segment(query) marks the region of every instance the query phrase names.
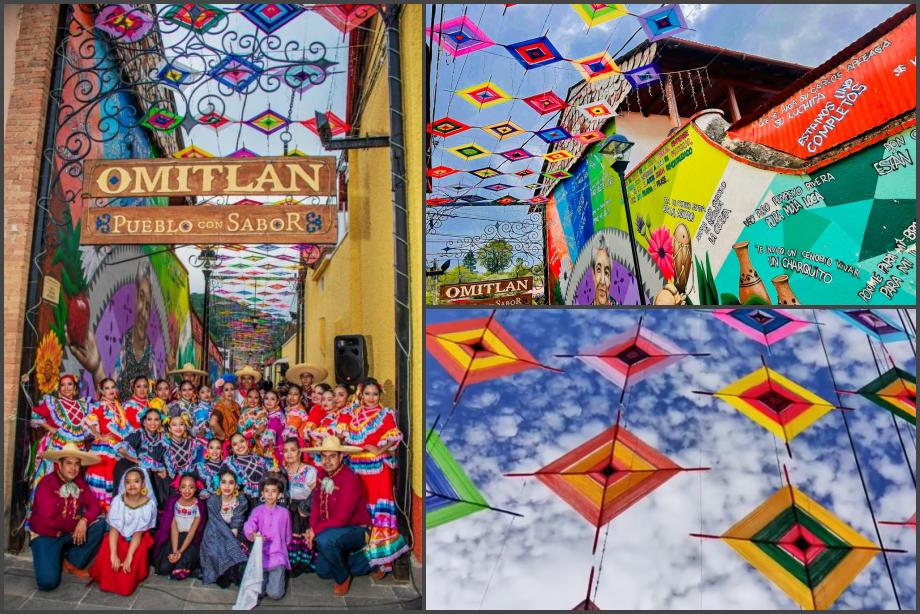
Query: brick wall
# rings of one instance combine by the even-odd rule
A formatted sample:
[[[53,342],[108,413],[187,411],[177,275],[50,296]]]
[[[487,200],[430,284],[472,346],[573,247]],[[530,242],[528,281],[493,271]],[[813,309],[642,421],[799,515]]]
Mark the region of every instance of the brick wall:
[[[15,75],[10,93],[11,116],[6,126],[4,148],[4,336],[3,369],[4,461],[4,533],[8,532],[8,516],[18,391],[20,374],[27,369],[20,366],[27,283],[41,159],[58,18],[61,5],[30,5],[23,6],[22,23],[29,25],[20,29],[15,49]]]

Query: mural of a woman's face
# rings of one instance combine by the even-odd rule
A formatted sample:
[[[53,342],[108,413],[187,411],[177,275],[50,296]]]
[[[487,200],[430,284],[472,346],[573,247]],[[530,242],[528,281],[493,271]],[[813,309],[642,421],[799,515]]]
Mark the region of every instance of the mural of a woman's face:
[[[135,336],[141,335],[146,338],[151,306],[152,288],[150,280],[147,276],[141,276],[137,278],[136,309],[134,328],[134,332]]]
[[[595,253],[593,267],[593,277],[595,289],[595,304],[606,304],[610,301],[608,297],[609,293],[611,274],[611,264],[609,254],[606,248],[601,248]]]

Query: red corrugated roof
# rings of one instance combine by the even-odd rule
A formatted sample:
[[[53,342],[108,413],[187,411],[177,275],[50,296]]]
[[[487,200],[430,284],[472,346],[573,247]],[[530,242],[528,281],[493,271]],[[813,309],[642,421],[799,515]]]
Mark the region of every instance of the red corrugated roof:
[[[911,15],[916,12],[916,4],[907,6],[871,30],[820,65],[805,74],[756,108],[755,110],[742,117],[730,126],[728,130],[736,130],[752,122],[758,118],[766,111],[776,106],[795,92],[826,73],[872,42],[890,32]]]

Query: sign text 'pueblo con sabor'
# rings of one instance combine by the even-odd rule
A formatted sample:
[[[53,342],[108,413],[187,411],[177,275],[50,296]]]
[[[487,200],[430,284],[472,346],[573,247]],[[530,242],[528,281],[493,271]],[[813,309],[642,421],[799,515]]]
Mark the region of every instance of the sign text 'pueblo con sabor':
[[[335,195],[335,159],[331,157],[266,157],[251,159],[214,158],[174,160],[158,159],[130,160],[87,160],[84,164],[84,196],[102,198],[156,196],[262,195],[266,196],[279,195],[330,196]]]

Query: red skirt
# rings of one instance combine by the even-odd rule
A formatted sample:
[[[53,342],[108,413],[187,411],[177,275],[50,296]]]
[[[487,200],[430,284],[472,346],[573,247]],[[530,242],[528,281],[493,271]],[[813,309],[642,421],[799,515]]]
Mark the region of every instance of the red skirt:
[[[138,547],[133,557],[130,574],[122,570],[116,572],[112,570],[110,558],[109,535],[105,535],[95,561],[90,570],[91,577],[98,583],[100,590],[127,596],[132,594],[140,583],[144,581],[148,574],[149,561],[148,554],[154,542],[149,532],[145,531]],[[130,541],[118,534],[117,547],[118,560],[124,561],[129,549]]]

